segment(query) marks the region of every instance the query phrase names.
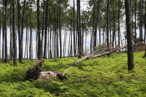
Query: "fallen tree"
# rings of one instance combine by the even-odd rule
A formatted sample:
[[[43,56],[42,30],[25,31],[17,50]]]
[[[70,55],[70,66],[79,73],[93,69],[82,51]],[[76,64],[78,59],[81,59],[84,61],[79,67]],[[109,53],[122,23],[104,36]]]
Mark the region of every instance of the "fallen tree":
[[[77,64],[84,60],[91,58],[93,59],[94,58],[100,57],[106,55],[108,55],[114,52],[119,51],[122,49],[126,48],[126,46],[119,48],[118,47],[116,48],[109,49],[111,50],[100,54],[96,54],[97,51],[96,51],[91,54],[85,56],[71,64],[63,73],[64,74],[66,74],[67,71],[76,64]]]
[[[27,70],[26,75],[26,76],[23,81],[29,80],[30,81],[40,79],[47,80],[51,78],[52,77],[56,78],[60,80],[63,80],[68,78],[68,76],[67,75],[63,75],[63,74],[51,71],[42,71],[40,67],[41,67],[44,62],[42,59],[40,62],[35,65],[33,65],[34,67]]]
[[[31,81],[33,80],[31,79],[36,79],[34,80],[40,79],[47,80],[51,78],[49,77],[53,77],[58,79],[61,80],[67,79],[68,77],[66,74],[67,70],[68,70],[72,67],[76,65],[74,64],[77,64],[84,60],[91,58],[93,58],[91,59],[99,57],[110,54],[114,52],[119,51],[124,48],[126,47],[125,45],[125,47],[117,48],[109,49],[111,50],[100,54],[97,54],[97,51],[96,51],[91,54],[87,55],[71,64],[63,73],[62,75],[62,73],[58,73],[53,71],[42,71],[40,67],[41,67],[44,62],[42,59],[39,63],[35,64],[37,65],[33,65],[34,67],[29,69],[27,72],[26,77],[25,76],[24,81],[28,80]]]

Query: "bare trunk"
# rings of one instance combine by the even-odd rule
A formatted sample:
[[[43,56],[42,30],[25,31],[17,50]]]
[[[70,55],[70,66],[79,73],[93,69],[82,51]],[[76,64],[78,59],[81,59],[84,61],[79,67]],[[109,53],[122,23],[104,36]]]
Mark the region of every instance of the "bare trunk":
[[[15,0],[13,0],[13,39],[14,51],[13,49],[14,53],[14,66],[17,66],[17,44],[16,39],[17,41],[16,32],[16,13],[15,4]]]
[[[40,60],[42,57],[41,47],[42,48],[40,37],[40,10],[39,12],[40,8],[39,4],[40,0],[37,0],[37,32],[38,36],[37,34],[38,38],[38,59]]]
[[[2,40],[3,38],[2,47],[2,59],[4,59],[4,55],[5,56],[4,54],[5,52],[5,17],[4,12],[5,14],[4,8],[5,10],[4,5],[4,4],[3,5],[3,35]],[[3,3],[4,3],[4,0],[3,1]]]
[[[7,0],[5,0],[5,63],[7,63],[7,58],[8,60],[7,55]]]
[[[128,70],[130,70],[134,69],[134,63],[133,50],[133,46],[132,42],[133,44],[132,37],[132,31],[131,18],[131,13],[130,0],[125,0],[125,6],[126,12],[125,10],[126,14],[126,19],[127,33],[127,42],[128,46],[127,44],[128,50]]]
[[[17,4],[18,8],[17,6],[18,18],[18,31],[19,43],[19,62],[23,63],[22,62],[22,56],[21,43],[21,38],[20,25],[21,25],[20,22],[20,15],[21,17],[20,10],[20,0],[17,0]]]
[[[110,0],[108,0],[107,7],[107,46],[109,49],[109,29],[110,19],[109,21],[110,15]]]
[[[81,58],[82,56],[82,52],[81,47],[82,49],[81,38],[81,34],[80,21],[80,0],[77,0],[77,25],[78,29],[77,27],[78,39],[78,58]]]
[[[73,40],[74,44],[73,43],[74,46],[74,57],[76,54],[76,43],[75,30],[75,0],[73,0],[73,32],[74,40],[73,38],[74,42]]]
[[[32,43],[32,32],[31,21],[31,17],[32,9],[30,12],[30,42],[29,55],[29,59],[32,60],[33,58],[33,51],[32,48],[33,50],[32,46],[33,48]]]
[[[62,58],[62,41],[61,34],[62,36],[61,31],[61,0],[59,0],[59,5],[60,9],[59,14],[59,28],[60,40],[60,58]]]
[[[118,0],[118,44],[120,47],[120,0]]]
[[[46,60],[47,56],[46,49],[47,35],[47,31],[48,21],[48,4],[49,0],[47,0],[46,4],[47,2],[46,6],[46,10],[45,23],[45,38],[44,51],[44,57]]]

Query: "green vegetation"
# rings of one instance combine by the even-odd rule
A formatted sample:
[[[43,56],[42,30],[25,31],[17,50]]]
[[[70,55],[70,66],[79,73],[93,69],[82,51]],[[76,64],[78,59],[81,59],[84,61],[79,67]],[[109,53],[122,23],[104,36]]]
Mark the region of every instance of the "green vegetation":
[[[36,59],[32,61],[26,60],[21,64],[19,62],[17,67],[13,67],[13,62],[11,61],[7,63],[0,63],[0,97],[51,97],[55,96],[68,97],[118,97],[146,97],[146,64],[145,59],[142,58],[144,53],[145,52],[136,52],[134,56],[135,60],[135,68],[134,70],[129,72],[127,68],[128,68],[127,63],[127,55],[126,53],[118,54],[114,53],[109,56],[111,57],[105,56],[94,59],[90,59],[82,62],[71,68],[66,72],[70,76],[68,80],[62,81],[52,78],[47,82],[40,80],[34,80],[33,82],[25,81],[27,82],[22,82],[23,78],[25,77],[26,71],[29,68],[34,67],[31,65],[36,63]],[[60,72],[62,73],[70,64],[74,62],[74,61],[78,59],[73,57],[71,58],[65,58],[59,59],[61,58],[48,59],[44,60],[44,65],[41,70],[46,70]]]

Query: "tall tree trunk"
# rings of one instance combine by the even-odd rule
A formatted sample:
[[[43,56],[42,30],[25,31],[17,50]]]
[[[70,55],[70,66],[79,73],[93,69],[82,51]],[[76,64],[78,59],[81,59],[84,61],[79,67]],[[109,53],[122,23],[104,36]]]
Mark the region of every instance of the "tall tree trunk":
[[[125,0],[125,6],[126,12],[125,10],[126,14],[126,19],[127,33],[127,42],[128,46],[127,44],[128,50],[128,70],[130,70],[134,69],[134,61],[133,50],[133,46],[132,35],[133,37],[132,32],[131,18],[131,13],[130,0]]]
[[[118,0],[118,44],[120,47],[120,6],[121,0]]]
[[[98,12],[98,23],[99,35],[99,44],[101,44],[101,37],[100,24],[100,0],[98,0],[98,10],[97,8]]]
[[[21,38],[20,25],[21,25],[20,22],[20,15],[21,17],[20,10],[20,0],[17,0],[17,4],[18,8],[17,6],[18,18],[18,30],[19,42],[19,62],[23,63],[22,62],[22,56],[21,43]]]
[[[140,33],[140,40],[142,43],[142,9],[141,5],[142,7],[141,1],[142,0],[140,0],[139,13],[139,27],[140,31],[139,29]]]
[[[60,9],[59,16],[59,28],[60,40],[60,58],[62,58],[62,41],[61,34],[62,36],[61,31],[61,0],[59,0],[59,5]]]
[[[81,58],[82,56],[82,52],[81,47],[82,49],[81,38],[81,34],[80,21],[80,0],[77,0],[77,25],[78,39],[78,58]]]
[[[12,19],[11,13],[12,9],[12,5],[10,5],[10,60],[12,60],[12,56],[13,46],[13,39],[12,26],[12,21],[11,17]]]
[[[40,39],[41,47],[42,45],[41,49],[42,55],[44,59],[43,52],[43,44],[44,40],[43,42],[44,38],[44,30],[45,18],[45,0],[43,0],[43,14],[42,27],[42,35]],[[45,45],[45,44],[44,43],[44,45]]]
[[[8,60],[7,55],[7,0],[5,0],[5,63],[7,63],[7,58]]]
[[[44,51],[44,57],[46,60],[47,56],[46,49],[47,35],[47,31],[48,21],[48,4],[49,0],[47,0],[46,5],[46,12],[45,16],[46,14],[45,19],[45,38]]]
[[[112,47],[114,47],[114,41],[116,37],[115,36],[115,9],[113,14],[114,16],[113,15],[114,21],[113,25],[114,23],[113,33],[113,40],[112,38],[113,42],[112,40],[113,44],[112,42]],[[115,40],[115,42],[116,42],[116,41]]]
[[[56,16],[57,20],[56,22],[57,24],[57,57],[59,57],[59,31],[58,26],[59,28],[59,21],[58,23],[59,19],[58,13],[59,9],[57,7],[57,18]],[[63,54],[62,55],[63,57]]]
[[[34,59],[33,58],[33,53],[32,46],[33,48],[32,43],[32,32],[31,19],[32,10],[30,10],[30,42],[29,55],[30,60]]]
[[[136,12],[137,0],[135,0],[135,33],[136,31],[136,20],[137,22],[136,17]],[[136,40],[136,36],[135,34],[135,38]]]
[[[107,7],[107,46],[109,49],[109,29],[110,19],[109,21],[110,15],[110,0],[108,0]]]
[[[14,59],[13,57],[14,61],[14,66],[17,66],[17,44],[16,39],[17,41],[16,32],[16,11],[15,4],[15,0],[13,0],[13,46],[14,44],[13,48],[14,46],[13,52],[14,50]]]
[[[22,15],[22,21],[21,25],[22,23],[21,30],[21,40],[19,45],[21,46],[19,46],[20,50],[19,51],[20,55],[19,62],[22,63],[23,53],[23,34],[24,22],[25,9],[26,0],[24,0],[23,10]]]
[[[50,57],[52,60],[52,36],[51,27],[50,30]],[[49,14],[49,16],[50,16],[50,15]]]
[[[3,35],[2,39],[3,37],[2,48],[2,59],[4,59],[4,57],[5,55],[4,56],[5,50],[5,16],[4,12],[5,14],[4,8],[5,10],[4,5],[4,0],[3,1]]]
[[[144,40],[145,45],[146,43],[146,1],[145,3],[145,29]],[[145,53],[143,57],[144,59],[146,56],[146,50]]]
[[[94,16],[94,24],[93,22],[94,28],[94,33],[93,31],[94,35],[94,39],[93,48],[95,51],[96,45],[97,41],[96,43],[97,37],[97,20],[95,12],[96,14],[95,6],[96,8],[95,3],[94,1],[94,10],[93,8],[94,12],[93,14]]]
[[[24,54],[24,58],[28,59],[27,58],[29,57],[27,57],[28,45],[28,31],[27,26],[26,27],[26,38],[25,47],[24,51],[25,50]],[[27,25],[27,16],[26,18],[26,25]]]
[[[76,43],[75,30],[75,0],[73,0],[73,32],[74,40],[73,38],[74,42],[73,40],[74,44],[73,43],[74,46],[74,57],[76,54]]]
[[[39,12],[40,8],[39,4],[40,0],[37,0],[37,27],[38,41],[38,59],[41,59],[42,57],[41,49],[42,47],[40,39],[40,10]]]

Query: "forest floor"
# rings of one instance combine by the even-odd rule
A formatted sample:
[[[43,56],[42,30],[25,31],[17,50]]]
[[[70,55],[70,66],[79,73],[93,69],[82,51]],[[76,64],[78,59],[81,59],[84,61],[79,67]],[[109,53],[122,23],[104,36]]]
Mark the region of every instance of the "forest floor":
[[[23,62],[21,65],[18,61],[18,66],[16,67],[13,66],[13,61],[9,61],[8,63],[0,62],[0,97],[52,97],[56,96],[65,97],[146,97],[146,60],[142,58],[144,54],[144,52],[135,52],[134,55],[135,65],[135,69],[132,71],[128,72],[127,59],[127,53],[122,53],[120,54],[114,53],[109,56],[103,56],[98,58],[85,60],[75,66],[71,68],[67,71],[67,75],[69,75],[69,78],[63,81],[53,78],[47,81],[39,80],[34,80],[33,82],[27,81],[23,82],[22,80],[25,78],[26,72],[28,69],[33,67],[32,63],[33,64],[37,63],[36,60],[23,60]],[[72,58],[65,58],[59,59],[61,58],[48,59],[44,60],[44,64],[42,68],[42,70],[47,71],[53,71],[61,73],[70,65],[75,61],[78,59],[74,57],[70,57]]]

